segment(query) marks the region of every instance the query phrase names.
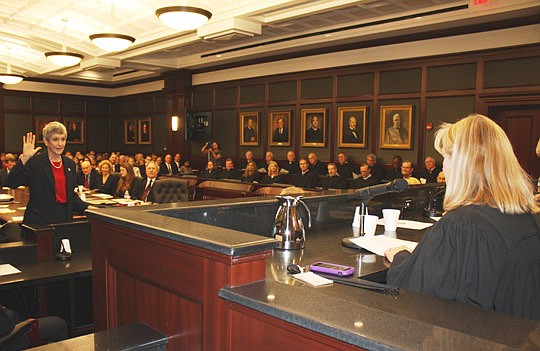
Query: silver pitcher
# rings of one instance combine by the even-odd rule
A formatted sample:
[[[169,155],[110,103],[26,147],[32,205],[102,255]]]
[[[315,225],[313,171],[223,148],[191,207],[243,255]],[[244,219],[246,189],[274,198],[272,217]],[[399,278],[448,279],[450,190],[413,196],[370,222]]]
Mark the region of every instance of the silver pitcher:
[[[279,249],[287,250],[292,249],[300,249],[304,248],[305,238],[305,230],[302,218],[298,209],[299,205],[302,205],[305,209],[308,215],[308,228],[311,227],[311,217],[309,209],[303,200],[301,200],[301,196],[294,197],[292,196],[275,196],[279,199],[283,201],[282,202],[276,213],[274,226],[272,236],[279,241]]]

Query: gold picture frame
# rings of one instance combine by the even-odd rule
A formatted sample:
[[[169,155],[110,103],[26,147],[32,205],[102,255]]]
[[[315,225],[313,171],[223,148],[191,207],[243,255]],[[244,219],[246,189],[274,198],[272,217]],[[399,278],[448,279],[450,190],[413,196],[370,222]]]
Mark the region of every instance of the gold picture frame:
[[[302,109],[302,113],[301,128],[302,131],[301,136],[301,146],[314,147],[326,147],[326,108],[314,108],[312,109]]]
[[[411,149],[412,145],[412,135],[413,105],[396,105],[394,106],[381,106],[380,125],[381,125],[380,134],[380,147],[390,149]]]
[[[124,121],[124,143],[127,144],[135,144],[137,143],[137,139],[138,123],[136,119],[127,119],[125,120]]]
[[[53,121],[57,121],[58,119],[54,117],[36,117],[35,120],[35,124],[36,128],[35,132],[36,138],[36,142],[44,143],[42,132],[43,128],[49,123]]]
[[[259,136],[260,123],[259,118],[259,112],[245,112],[240,114],[240,146],[258,146],[260,137]]]
[[[291,111],[273,111],[269,113],[269,146],[291,146]]]
[[[367,109],[366,106],[353,106],[349,107],[338,107],[338,147],[365,148],[366,146],[366,113]]]
[[[139,144],[151,144],[152,142],[152,126],[151,122],[152,122],[150,118],[146,119],[142,119],[138,120],[138,140]]]

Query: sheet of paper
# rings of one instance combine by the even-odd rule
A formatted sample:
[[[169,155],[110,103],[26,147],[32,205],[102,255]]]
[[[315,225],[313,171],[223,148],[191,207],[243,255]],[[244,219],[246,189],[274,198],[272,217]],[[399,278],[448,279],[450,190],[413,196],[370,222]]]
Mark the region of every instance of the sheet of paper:
[[[12,221],[17,222],[22,222],[24,218],[24,216],[12,216]]]
[[[417,246],[416,242],[404,240],[393,238],[383,235],[377,235],[369,237],[360,237],[349,240],[358,246],[376,254],[380,256],[384,256],[384,252],[392,248],[402,246],[406,246],[412,250]]]
[[[2,276],[12,274],[21,273],[21,271],[9,264],[1,264],[0,267],[0,276]]]
[[[6,194],[0,194],[0,201],[11,201],[13,200],[13,196]]]
[[[4,214],[17,212],[14,210],[12,210],[8,208],[0,208],[0,214]]]
[[[294,274],[293,277],[294,278],[306,283],[315,287],[333,284],[333,281],[313,273],[314,272],[306,272],[302,273]]]
[[[429,223],[416,221],[406,220],[398,220],[397,227],[400,228],[419,230],[422,230],[429,227],[433,225],[433,223]],[[376,223],[379,225],[384,225],[384,218],[382,218]]]

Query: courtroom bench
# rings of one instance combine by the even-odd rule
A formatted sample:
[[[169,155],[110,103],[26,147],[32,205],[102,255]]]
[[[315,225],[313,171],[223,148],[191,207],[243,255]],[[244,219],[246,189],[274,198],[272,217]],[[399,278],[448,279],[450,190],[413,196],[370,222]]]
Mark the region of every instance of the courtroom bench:
[[[31,350],[42,351],[58,351],[56,350],[71,351],[90,350],[99,351],[164,351],[168,342],[168,337],[143,323],[139,323],[98,332],[34,348]]]

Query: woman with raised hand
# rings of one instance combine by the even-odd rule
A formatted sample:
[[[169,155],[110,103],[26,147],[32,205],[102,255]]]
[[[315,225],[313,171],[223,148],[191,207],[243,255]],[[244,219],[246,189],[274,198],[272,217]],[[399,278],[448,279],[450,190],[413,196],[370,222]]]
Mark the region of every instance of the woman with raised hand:
[[[42,130],[43,140],[46,147],[45,152],[39,153],[41,147],[35,147],[35,135],[29,131],[23,138],[23,149],[21,157],[8,176],[6,186],[13,188],[23,185],[30,185],[30,194],[23,221],[24,224],[42,224],[68,222],[72,220],[74,211],[81,213],[89,206],[82,202],[74,191],[76,184],[76,167],[74,162],[63,154],[66,143],[67,133],[65,126],[55,121],[47,124]]]

